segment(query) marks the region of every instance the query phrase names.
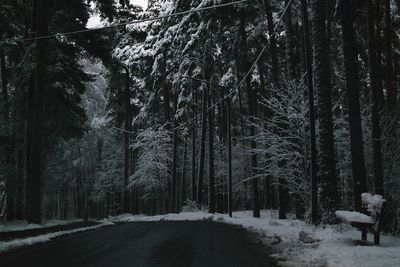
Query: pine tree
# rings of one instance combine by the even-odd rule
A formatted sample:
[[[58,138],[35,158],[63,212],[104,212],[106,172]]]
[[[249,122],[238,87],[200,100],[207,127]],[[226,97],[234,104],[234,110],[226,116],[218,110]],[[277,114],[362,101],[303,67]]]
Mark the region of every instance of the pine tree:
[[[359,81],[360,80],[359,75],[358,59],[357,44],[354,35],[353,23],[354,15],[352,4],[348,1],[340,1],[341,11],[341,18],[342,30],[343,46],[346,81],[348,105],[349,117],[349,123],[351,147],[353,180],[353,190],[356,210],[360,211],[362,210],[361,199],[361,193],[366,192],[367,188],[366,175],[364,159],[363,138],[362,134],[359,95],[360,86]]]
[[[326,2],[322,0],[313,0],[312,4],[313,14],[313,30],[314,52],[314,81],[317,93],[318,105],[319,133],[319,157],[321,188],[321,205],[326,215],[322,220],[326,222],[333,222],[334,219],[333,214],[338,204],[338,197],[335,162],[334,140],[333,133],[332,108],[332,89],[330,81],[330,64],[326,64],[326,59],[329,58],[329,52],[325,13]]]

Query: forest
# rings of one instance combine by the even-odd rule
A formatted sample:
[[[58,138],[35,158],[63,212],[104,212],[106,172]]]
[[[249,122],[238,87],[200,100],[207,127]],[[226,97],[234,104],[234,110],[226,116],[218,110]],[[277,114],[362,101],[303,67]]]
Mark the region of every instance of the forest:
[[[383,214],[385,231],[395,233],[400,230],[400,121],[398,89],[400,84],[400,0],[149,0],[146,8],[125,0],[0,0],[0,219],[6,221],[21,220],[36,223],[52,219],[83,218],[100,218],[125,213],[154,215],[179,212],[184,208],[202,209],[212,213],[228,213],[240,210],[253,210],[253,217],[260,217],[260,209],[279,210],[279,220],[295,213],[296,218],[315,224],[336,222],[334,212],[339,209],[363,211],[361,193],[368,192],[384,195],[386,201]],[[98,25],[89,28],[88,21],[95,16],[100,18]]]

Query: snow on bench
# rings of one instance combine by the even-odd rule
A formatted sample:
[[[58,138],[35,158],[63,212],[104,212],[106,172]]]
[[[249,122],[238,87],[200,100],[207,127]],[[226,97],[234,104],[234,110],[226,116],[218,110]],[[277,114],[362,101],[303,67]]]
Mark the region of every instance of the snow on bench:
[[[370,216],[359,212],[351,211],[343,211],[339,210],[335,212],[336,217],[341,221],[345,223],[349,224],[361,230],[362,234],[362,240],[365,241],[367,240],[367,231],[373,232],[374,236],[374,244],[378,245],[380,237],[380,228],[381,210],[383,205],[386,200],[381,196],[377,194],[373,195],[369,193],[362,193],[361,198],[363,206],[368,212]]]
[[[340,220],[344,222],[349,224],[352,222],[356,222],[370,224],[375,224],[375,222],[371,216],[366,215],[359,212],[345,211],[344,211],[339,210],[335,212],[336,217]]]
[[[385,201],[386,201],[382,196],[377,194],[373,195],[369,193],[362,193],[361,196],[362,202],[364,206],[371,215],[371,216],[376,218],[376,217],[380,215],[380,212]]]

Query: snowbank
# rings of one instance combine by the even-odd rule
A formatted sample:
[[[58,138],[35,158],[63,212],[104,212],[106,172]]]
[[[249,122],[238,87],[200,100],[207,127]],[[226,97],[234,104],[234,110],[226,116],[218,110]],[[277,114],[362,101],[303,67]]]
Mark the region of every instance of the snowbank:
[[[25,230],[36,229],[55,226],[69,224],[77,222],[81,222],[84,220],[80,219],[75,219],[73,220],[51,220],[46,222],[42,224],[30,224],[25,221],[21,221],[1,222],[0,225],[0,232],[22,231]]]
[[[381,235],[381,246],[363,246],[357,245],[356,240],[359,240],[361,235],[359,231],[347,225],[319,226],[318,227],[310,225],[298,220],[278,220],[276,212],[263,210],[261,213],[261,219],[253,218],[251,211],[234,212],[232,218],[224,214],[211,214],[204,212],[184,212],[177,214],[170,214],[154,216],[136,215],[135,216],[127,214],[108,218],[113,222],[125,222],[170,221],[186,221],[209,220],[237,225],[241,226],[259,234],[264,244],[268,245],[272,245],[280,251],[274,256],[280,260],[281,266],[295,266],[354,267],[389,267],[400,266],[400,238]],[[306,234],[311,238],[311,242],[304,243],[300,241],[299,234],[302,235]]]
[[[20,239],[16,239],[11,241],[1,241],[0,244],[0,254],[11,250],[39,243],[41,243],[49,241],[54,238],[66,235],[85,231],[97,229],[105,226],[112,225],[113,225],[113,223],[109,221],[105,221],[101,223],[101,224],[93,226],[74,229],[72,230],[55,232],[43,235],[32,237]]]

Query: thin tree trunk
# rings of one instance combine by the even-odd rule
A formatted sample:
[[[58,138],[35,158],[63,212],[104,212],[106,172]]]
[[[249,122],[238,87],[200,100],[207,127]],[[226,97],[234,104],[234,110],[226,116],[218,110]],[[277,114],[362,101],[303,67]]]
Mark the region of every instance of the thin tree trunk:
[[[394,111],[396,107],[397,103],[397,89],[393,85],[393,66],[392,39],[392,34],[393,28],[392,30],[391,13],[390,0],[384,0],[385,4],[385,41],[386,63],[386,78],[387,100],[387,106],[389,111]]]
[[[316,137],[315,110],[314,99],[313,77],[312,64],[313,66],[312,57],[312,48],[310,38],[310,26],[308,10],[307,1],[305,0],[301,0],[303,20],[304,39],[305,45],[305,52],[307,76],[308,95],[309,105],[310,148],[310,165],[311,187],[311,219],[313,224],[318,224],[318,191],[317,168],[317,160]]]
[[[381,104],[381,108],[383,111],[384,105],[383,85],[382,68],[382,46],[381,25],[381,21],[382,17],[381,10],[381,0],[376,0],[375,3],[375,38],[376,60],[376,65],[377,63],[376,72],[377,90],[378,92],[379,100]]]
[[[276,35],[275,35],[273,19],[272,10],[270,3],[270,0],[264,0],[265,5],[266,9],[267,23],[268,32],[270,39],[270,49],[272,64],[272,77],[275,85],[279,83],[279,63],[278,59],[277,46]]]
[[[255,154],[255,150],[257,146],[255,139],[255,118],[257,115],[257,97],[255,89],[251,89],[251,85],[250,74],[246,78],[245,85],[248,96],[249,115],[250,125],[250,138],[251,136],[250,146],[252,151],[251,155],[252,173],[253,177],[251,181],[253,200],[253,217],[260,218],[259,192],[258,186],[257,167],[257,155]],[[245,27],[245,15],[242,13],[240,16],[240,26],[241,42],[240,46],[241,54],[241,72],[246,73],[250,68],[247,58],[248,49],[247,42],[247,37]]]
[[[277,43],[274,23],[272,9],[270,3],[271,0],[264,0],[265,5],[266,9],[267,25],[268,34],[270,37],[270,50],[272,71],[272,75],[273,85],[277,91],[279,87],[279,80],[280,76],[279,63]],[[270,189],[269,200],[270,205],[272,209],[276,209],[276,195],[275,191],[273,184],[274,178],[269,174],[266,178],[266,183]],[[268,114],[268,109],[266,112],[270,117],[273,114]],[[268,157],[273,157],[273,155],[265,155]],[[278,194],[279,196],[279,189]]]
[[[350,141],[351,145],[352,166],[353,180],[353,189],[356,211],[362,211],[361,198],[361,193],[366,192],[367,188],[363,144],[363,137],[362,133],[360,109],[359,96],[360,85],[359,82],[359,72],[358,61],[357,44],[354,35],[353,22],[354,16],[352,4],[346,0],[342,0],[341,3],[342,21],[341,19],[342,30],[344,58],[346,82],[348,102],[349,116]]]
[[[209,212],[211,213],[215,213],[215,187],[214,166],[214,112],[215,112],[214,108],[211,108],[212,104],[211,94],[209,94],[208,99],[208,105],[209,109],[208,114],[209,132],[208,130],[209,136],[209,140],[208,138],[209,144]]]
[[[203,94],[202,111],[202,122],[201,137],[200,152],[200,156],[198,174],[197,195],[197,201],[198,205],[202,205],[202,194],[203,180],[204,172],[205,150],[206,129],[207,121],[207,106],[208,92],[208,88],[207,86],[202,90],[204,90]]]
[[[171,92],[172,90],[166,79],[166,77],[164,77],[164,87],[163,91],[164,105],[164,112],[166,124],[166,129],[170,131],[172,131],[174,121],[173,121],[172,117],[171,102]],[[172,201],[171,196],[172,198],[172,179],[169,179],[168,184],[168,194],[167,196],[165,205],[167,210],[169,209]],[[172,132],[172,138],[174,138],[174,133]],[[171,168],[172,170],[172,165]]]
[[[196,201],[196,137],[197,127],[196,129],[197,123],[196,115],[197,103],[196,99],[197,101],[195,85],[192,81],[192,94],[194,101],[192,112],[193,114],[192,137],[192,162],[191,166],[192,170],[191,171],[192,201]]]
[[[382,92],[379,91],[377,72],[376,40],[375,15],[374,13],[375,9],[374,0],[367,0],[368,22],[368,48],[369,70],[370,80],[372,95],[372,129],[373,151],[374,174],[375,180],[375,192],[379,194],[383,195],[384,192],[383,187],[383,169],[382,162],[381,139],[380,116],[380,112],[383,106],[382,99]]]
[[[184,153],[182,161],[182,166],[183,170],[182,171],[181,188],[181,205],[182,207],[185,203],[187,197],[186,194],[186,167],[187,149],[187,145],[185,141],[184,148]]]
[[[16,212],[16,219],[21,221],[24,217],[24,202],[23,204],[24,197],[23,193],[24,179],[23,181],[24,175],[24,157],[23,152],[21,148],[18,148],[15,154],[16,160]]]
[[[227,137],[228,167],[228,213],[231,218],[232,216],[232,204],[233,206],[232,199],[232,151],[232,147],[231,126],[231,100],[229,96],[228,95],[227,102]]]
[[[285,14],[284,18],[286,33],[286,38],[285,36],[286,43],[285,43],[287,63],[287,72],[289,75],[289,79],[295,79],[296,77],[296,67],[294,53],[294,39],[293,41],[294,35],[292,21],[292,2],[288,2],[291,0],[285,0],[285,5],[288,6],[287,10]]]
[[[125,120],[124,124],[125,130],[123,134],[124,140],[124,144],[123,142],[124,148],[124,180],[122,192],[122,199],[123,197],[122,203],[123,205],[122,210],[125,214],[129,212],[130,204],[130,199],[128,185],[128,181],[130,173],[130,150],[129,146],[130,140],[131,124],[130,91],[130,76],[128,67],[126,67],[126,77],[125,100]]]
[[[178,125],[177,121],[174,117],[173,122],[173,152],[172,173],[171,195],[170,204],[170,212],[176,212],[177,210],[177,179],[178,177],[177,168],[178,154],[177,156],[178,144],[178,140],[179,142],[178,135],[178,130],[176,129]]]

